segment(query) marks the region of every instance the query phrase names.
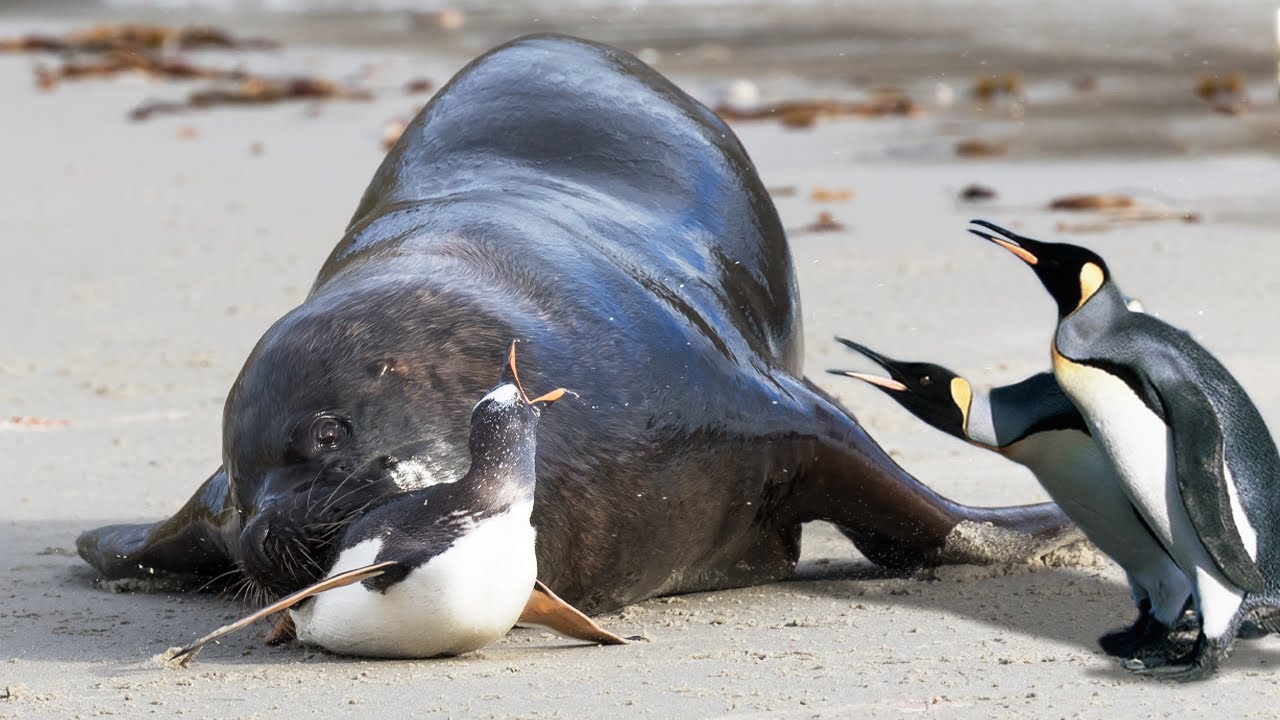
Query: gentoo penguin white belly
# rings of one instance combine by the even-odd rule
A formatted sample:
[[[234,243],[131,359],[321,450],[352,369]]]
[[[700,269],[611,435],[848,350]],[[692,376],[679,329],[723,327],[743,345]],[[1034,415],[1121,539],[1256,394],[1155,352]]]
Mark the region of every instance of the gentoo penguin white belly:
[[[405,578],[381,593],[359,583],[322,593],[292,612],[299,640],[321,646],[338,653],[378,657],[424,657],[459,654],[482,648],[506,634],[520,617],[536,578],[535,533],[529,522],[532,502],[513,505],[507,512],[481,520],[445,551],[410,571]],[[342,550],[329,575],[374,563],[382,546],[382,541],[376,537]]]

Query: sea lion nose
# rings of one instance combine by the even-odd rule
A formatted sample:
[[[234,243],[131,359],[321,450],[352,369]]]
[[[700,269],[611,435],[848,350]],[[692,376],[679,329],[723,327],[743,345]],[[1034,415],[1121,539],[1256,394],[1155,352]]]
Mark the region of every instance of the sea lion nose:
[[[270,534],[270,519],[269,515],[262,513],[260,508],[259,512],[254,516],[241,532],[240,541],[242,552],[247,566],[265,568],[270,566],[265,547]]]
[[[263,474],[255,500],[257,513],[261,513],[283,498],[294,493],[306,483],[307,478],[299,477],[297,472],[290,472],[290,467],[269,469]]]

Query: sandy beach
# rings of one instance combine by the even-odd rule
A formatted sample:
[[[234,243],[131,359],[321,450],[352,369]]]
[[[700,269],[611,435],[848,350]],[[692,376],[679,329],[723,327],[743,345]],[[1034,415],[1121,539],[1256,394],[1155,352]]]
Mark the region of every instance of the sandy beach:
[[[455,659],[405,662],[355,660],[293,645],[264,647],[265,624],[208,648],[189,669],[162,668],[151,657],[241,615],[244,605],[215,595],[172,594],[101,583],[73,551],[77,533],[106,523],[154,520],[171,514],[219,463],[223,398],[250,349],[270,323],[301,301],[382,157],[384,128],[426,102],[400,89],[414,77],[441,83],[501,33],[529,29],[475,18],[460,35],[431,30],[441,42],[339,42],[329,27],[300,28],[277,18],[226,23],[283,39],[283,50],[192,57],[264,71],[314,73],[360,84],[374,99],[210,110],[129,122],[127,111],[150,98],[178,99],[194,86],[127,75],[36,89],[32,69],[51,56],[0,55],[0,451],[6,459],[0,507],[0,717],[187,716],[693,717],[1116,716],[1276,717],[1280,703],[1280,638],[1238,642],[1226,669],[1211,682],[1179,687],[1131,677],[1095,646],[1098,634],[1133,620],[1121,572],[1087,548],[1039,566],[945,568],[910,577],[885,576],[828,526],[809,526],[796,580],[768,586],[652,600],[596,619],[615,633],[645,638],[624,647],[582,647],[537,630],[518,629],[491,648]],[[882,19],[857,47],[866,63],[763,43],[650,36],[631,42],[614,26],[600,37],[642,52],[699,100],[720,104],[738,80],[750,80],[760,102],[807,97],[863,99],[890,83],[919,104],[916,116],[822,121],[801,130],[747,120],[734,125],[771,190],[791,239],[804,308],[807,374],[847,405],[904,467],[946,495],[966,503],[1004,505],[1046,498],[1026,470],[929,429],[874,389],[825,374],[827,368],[872,369],[830,339],[840,333],[893,356],[949,365],[984,386],[1010,383],[1047,368],[1054,307],[1031,273],[1006,254],[964,233],[972,216],[1094,248],[1106,258],[1122,288],[1159,316],[1190,331],[1237,375],[1273,428],[1280,427],[1280,336],[1280,116],[1271,51],[1273,8],[1184,32],[1195,16],[1173,18],[1169,33],[1149,32],[1152,52],[1045,52],[1026,43],[999,42],[963,59],[951,50],[973,40],[942,22],[935,39],[918,47],[898,36],[906,20]],[[88,11],[41,14],[22,6],[0,15],[0,37],[88,26]],[[1082,192],[1127,194],[1148,217],[1050,212],[1051,199]],[[1247,107],[1239,115],[1213,111],[1194,91],[1203,73],[1243,72]],[[975,76],[1019,71],[1023,96],[978,103],[969,95]],[[957,142],[978,139],[1005,149],[990,157],[956,157]],[[958,197],[973,182],[997,195],[976,203]],[[824,212],[836,229],[809,229]],[[815,189],[842,199],[821,203]]]

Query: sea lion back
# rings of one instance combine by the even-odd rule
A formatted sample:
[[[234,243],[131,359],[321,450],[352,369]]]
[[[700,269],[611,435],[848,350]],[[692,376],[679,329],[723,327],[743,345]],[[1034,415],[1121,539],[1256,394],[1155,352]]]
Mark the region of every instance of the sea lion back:
[[[322,270],[382,243],[411,234],[425,222],[422,203],[438,207],[468,201],[528,204],[544,221],[564,215],[563,232],[557,252],[603,254],[642,275],[641,282],[665,284],[675,304],[693,308],[702,317],[725,315],[754,348],[795,371],[800,365],[800,313],[789,249],[776,212],[741,143],[716,115],[631,55],[609,47],[565,36],[539,35],[517,39],[476,59],[436,94],[406,130],[374,176],[353,217],[347,236]],[[718,274],[723,282],[690,288],[680,278]]]

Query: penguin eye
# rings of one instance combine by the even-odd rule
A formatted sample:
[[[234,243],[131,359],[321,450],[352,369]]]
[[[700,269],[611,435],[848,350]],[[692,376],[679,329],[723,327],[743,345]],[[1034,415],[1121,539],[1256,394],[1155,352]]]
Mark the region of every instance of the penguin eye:
[[[927,375],[921,377],[919,382],[921,386],[927,387],[931,385],[933,381],[931,377]]]
[[[333,450],[338,448],[350,435],[349,427],[339,419],[328,415],[318,417],[312,422],[311,431],[312,441],[315,448],[326,450]]]

